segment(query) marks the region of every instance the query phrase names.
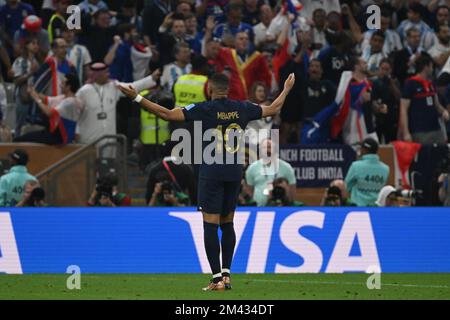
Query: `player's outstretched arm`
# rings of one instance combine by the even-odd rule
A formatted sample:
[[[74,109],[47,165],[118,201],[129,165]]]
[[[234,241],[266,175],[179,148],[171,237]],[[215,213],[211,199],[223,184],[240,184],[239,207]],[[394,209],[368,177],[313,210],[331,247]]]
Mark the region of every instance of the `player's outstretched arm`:
[[[291,73],[286,80],[284,84],[284,88],[283,90],[278,97],[274,100],[270,106],[262,106],[262,117],[275,116],[281,109],[284,104],[286,98],[293,86],[295,82],[295,77],[294,73]]]
[[[118,85],[121,92],[129,98],[139,103],[141,107],[150,112],[165,120],[172,121],[184,121],[185,119],[184,114],[181,108],[175,108],[171,110],[157,104],[148,100],[148,99],[144,98],[138,94],[132,85]]]

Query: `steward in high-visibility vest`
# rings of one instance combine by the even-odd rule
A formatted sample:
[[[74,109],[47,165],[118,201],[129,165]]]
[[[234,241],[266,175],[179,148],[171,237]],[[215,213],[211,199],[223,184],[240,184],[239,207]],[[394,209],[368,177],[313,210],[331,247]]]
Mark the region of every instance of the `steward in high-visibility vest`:
[[[180,76],[175,83],[173,90],[175,98],[175,105],[178,107],[185,107],[191,104],[202,102],[207,100],[205,87],[208,80],[208,76],[197,74],[191,73],[184,75]]]
[[[162,144],[170,139],[169,122],[164,120],[149,112],[141,108],[140,113],[141,126],[140,139],[143,144]],[[142,96],[147,96],[150,92],[149,90],[145,90],[139,93]]]
[[[52,44],[54,39],[62,36],[62,32],[66,27],[66,19],[58,13],[54,13],[50,18],[47,31],[48,31],[49,41],[50,45]]]

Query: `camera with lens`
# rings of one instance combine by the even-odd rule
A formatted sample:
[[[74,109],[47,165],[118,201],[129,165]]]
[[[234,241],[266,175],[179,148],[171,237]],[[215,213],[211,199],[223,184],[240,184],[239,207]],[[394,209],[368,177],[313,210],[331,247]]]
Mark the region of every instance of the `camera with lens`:
[[[97,196],[97,200],[101,199],[102,197],[106,197],[112,199],[113,193],[113,185],[109,178],[108,177],[105,177],[97,179],[96,188]]]
[[[281,204],[282,205],[286,203],[286,193],[284,188],[280,186],[275,186],[272,191],[272,195],[271,200],[272,201],[277,204]]]
[[[174,188],[172,182],[168,181],[163,181],[161,184],[161,190],[159,194],[157,195],[158,197],[159,202],[164,203],[165,201],[165,194],[171,194],[174,192]]]
[[[397,189],[395,193],[396,197],[409,198],[416,198],[419,194],[420,196],[421,192],[417,190],[405,189]]]

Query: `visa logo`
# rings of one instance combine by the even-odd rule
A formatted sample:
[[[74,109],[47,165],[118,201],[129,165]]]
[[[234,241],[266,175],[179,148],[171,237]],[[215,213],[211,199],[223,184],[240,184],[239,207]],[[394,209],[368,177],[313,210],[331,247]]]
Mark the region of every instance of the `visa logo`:
[[[274,232],[279,232],[279,238],[286,249],[303,258],[303,263],[297,266],[289,266],[276,262],[274,273],[318,273],[323,269],[327,273],[360,272],[372,272],[369,270],[381,270],[379,258],[369,212],[365,211],[351,211],[346,216],[336,240],[330,257],[325,267],[324,265],[323,252],[317,244],[300,234],[300,229],[304,227],[312,227],[323,229],[325,218],[325,213],[317,210],[300,210],[288,215],[281,223],[279,230],[274,230],[275,211],[258,211],[255,222],[246,269],[246,273],[265,273],[267,262],[269,258],[269,250]],[[202,216],[193,212],[170,212],[169,215],[183,220],[189,224],[190,229],[203,273],[210,273],[210,269],[204,248],[203,239],[203,225]],[[236,249],[239,244],[250,217],[250,211],[237,211],[234,220],[236,236]],[[358,239],[360,252],[358,256],[351,255],[352,246],[356,236]]]
[[[22,274],[22,269],[17,247],[15,236],[9,212],[0,212],[0,273]]]

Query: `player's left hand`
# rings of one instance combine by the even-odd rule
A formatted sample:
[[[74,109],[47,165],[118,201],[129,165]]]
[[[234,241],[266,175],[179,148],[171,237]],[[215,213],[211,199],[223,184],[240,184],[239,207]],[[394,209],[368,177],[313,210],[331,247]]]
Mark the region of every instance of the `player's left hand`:
[[[130,84],[119,84],[118,86],[119,90],[129,98],[133,100],[136,98],[137,94],[137,93],[134,87]]]
[[[295,74],[293,73],[291,73],[286,80],[284,85],[284,89],[290,91],[294,85],[295,83]]]

